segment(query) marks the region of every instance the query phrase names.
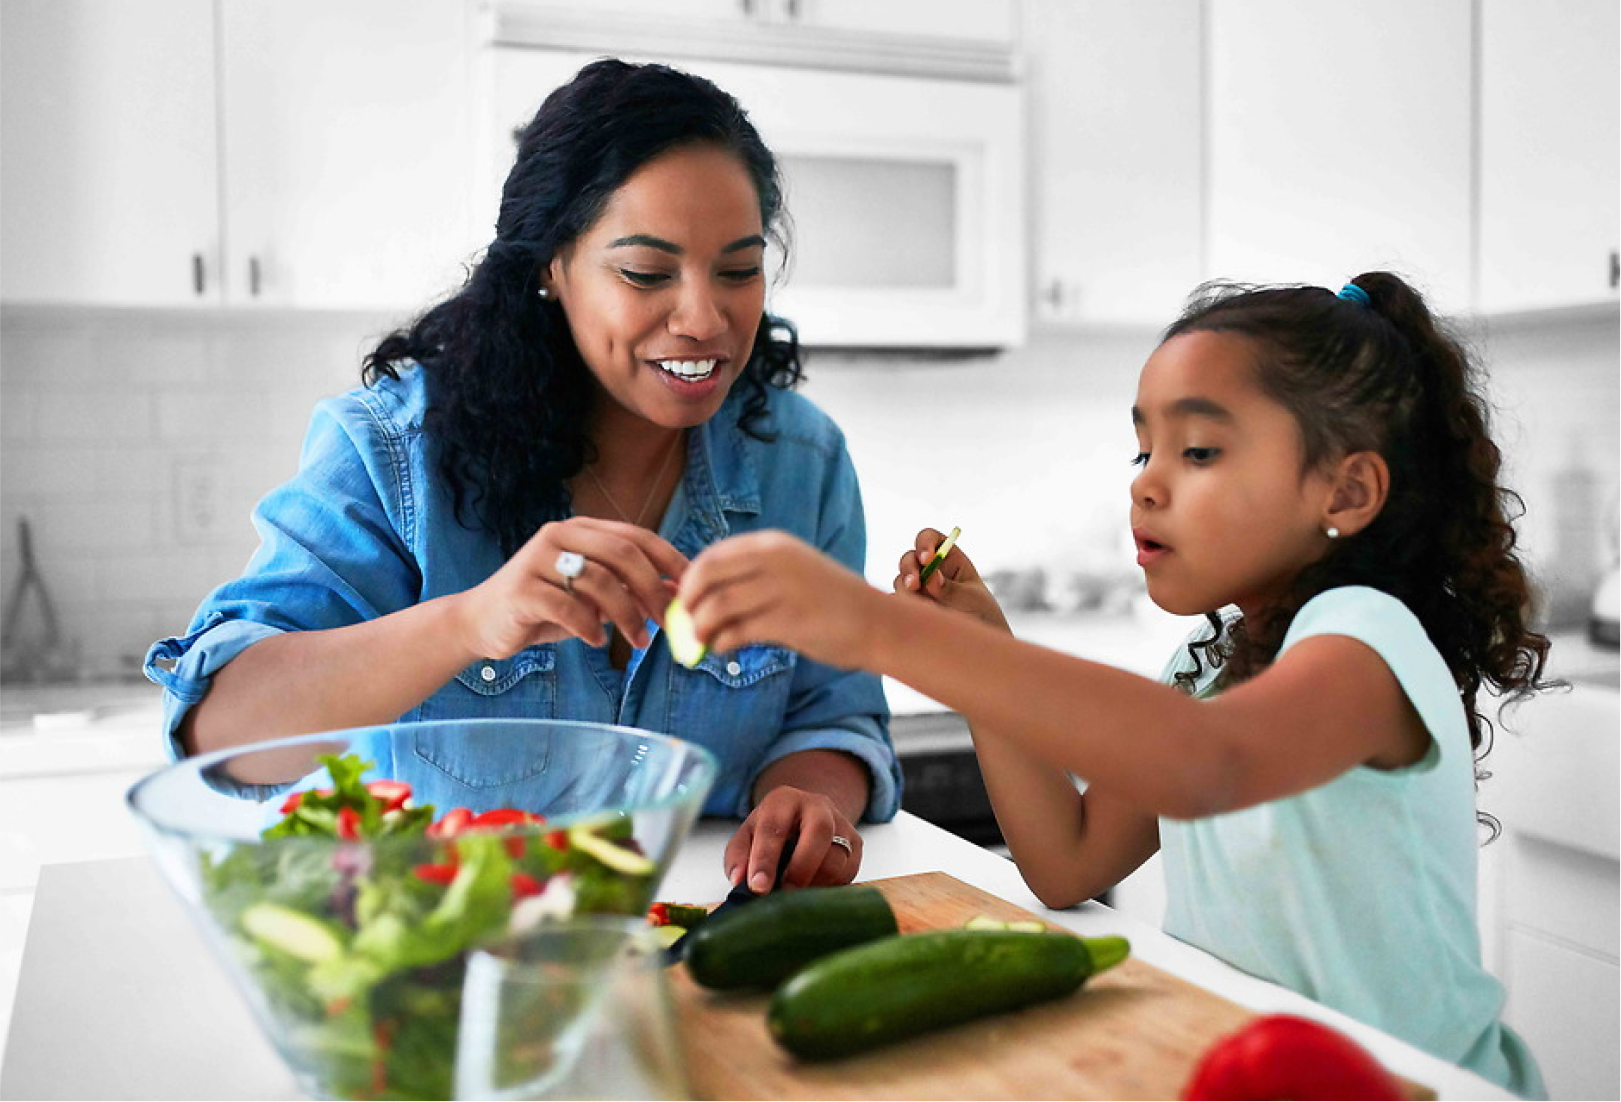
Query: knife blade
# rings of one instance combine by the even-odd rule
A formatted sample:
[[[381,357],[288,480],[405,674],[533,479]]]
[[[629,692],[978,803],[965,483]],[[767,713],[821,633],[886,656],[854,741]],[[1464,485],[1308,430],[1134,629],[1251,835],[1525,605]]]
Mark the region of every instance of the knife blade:
[[[706,921],[710,921],[725,912],[737,909],[761,898],[767,893],[757,893],[749,889],[746,875],[710,913]],[[690,929],[664,949],[664,964],[669,967],[685,959],[685,944],[692,931]],[[774,890],[780,890],[786,870],[792,857],[797,839],[797,835],[784,846],[779,858]]]

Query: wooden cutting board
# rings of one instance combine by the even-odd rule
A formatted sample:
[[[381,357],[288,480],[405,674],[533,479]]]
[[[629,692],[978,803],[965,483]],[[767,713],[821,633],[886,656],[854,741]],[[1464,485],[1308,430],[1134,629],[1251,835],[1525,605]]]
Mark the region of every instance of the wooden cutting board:
[[[694,984],[683,965],[669,972],[694,1095],[701,1099],[1162,1099],[1178,1098],[1199,1056],[1212,1042],[1253,1018],[1253,1012],[1136,959],[1132,958],[1091,980],[1074,996],[981,1020],[834,1061],[799,1062],[772,1040],[765,1025],[766,993],[711,992]],[[977,914],[1005,920],[1041,919],[1024,909],[939,872],[870,881],[891,902],[901,933],[958,926]],[[1434,1093],[1414,1085],[1412,1098],[1435,1098]]]

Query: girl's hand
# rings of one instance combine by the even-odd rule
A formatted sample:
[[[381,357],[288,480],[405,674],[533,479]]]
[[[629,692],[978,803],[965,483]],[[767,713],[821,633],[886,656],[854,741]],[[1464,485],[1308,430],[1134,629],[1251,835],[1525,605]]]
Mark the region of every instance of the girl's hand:
[[[853,825],[829,796],[783,785],[770,790],[746,819],[725,848],[724,867],[733,886],[747,878],[749,888],[758,894],[770,891],[776,883],[781,854],[791,839],[794,847],[791,860],[780,876],[783,888],[850,884],[859,870],[863,841]],[[832,841],[837,836],[850,845],[849,851]]]
[[[650,618],[661,624],[674,586],[663,579],[680,579],[688,564],[685,556],[649,530],[621,522],[582,516],[543,525],[501,568],[483,582],[459,596],[463,643],[469,652],[487,658],[506,658],[527,646],[576,636],[594,646],[604,646],[609,638],[604,624],[612,623],[633,646],[645,648],[650,640],[645,621]],[[559,556],[568,551],[585,557],[585,566],[578,577],[566,582],[557,569]]]
[[[792,648],[813,659],[846,668],[860,668],[874,603],[885,597],[832,558],[782,531],[762,531],[731,537],[712,545],[695,558],[680,583],[680,598],[692,616],[698,639],[714,651],[729,651],[751,643],[770,642]]]
[[[932,528],[925,528],[916,536],[914,549],[904,553],[898,562],[898,572],[893,584],[894,592],[901,594],[920,594],[946,607],[967,613],[1000,630],[1010,630],[1000,607],[960,545],[954,545],[921,589],[919,581],[923,567],[931,559],[946,537]]]

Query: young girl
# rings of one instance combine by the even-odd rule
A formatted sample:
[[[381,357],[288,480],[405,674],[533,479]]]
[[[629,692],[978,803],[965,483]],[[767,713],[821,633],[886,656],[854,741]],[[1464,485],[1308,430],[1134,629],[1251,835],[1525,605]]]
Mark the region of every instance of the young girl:
[[[680,587],[701,639],[720,650],[767,639],[825,661],[891,675],[967,716],[1004,838],[1031,890],[1051,907],[1069,906],[1105,890],[1162,850],[1168,891],[1166,930],[1246,971],[1294,989],[1525,1095],[1544,1090],[1530,1052],[1498,1019],[1504,990],[1481,966],[1476,915],[1475,759],[1490,727],[1476,709],[1483,682],[1515,699],[1540,688],[1548,642],[1525,624],[1530,593],[1506,507],[1519,501],[1497,483],[1499,459],[1467,358],[1402,279],[1375,271],[1333,293],[1317,287],[1211,290],[1173,324],[1142,370],[1132,417],[1139,440],[1130,519],[1150,598],[1172,614],[1206,614],[1211,622],[1170,663],[1162,683],[1016,640],[967,555],[954,548],[919,593],[918,574],[941,538],[927,529],[902,559],[894,596],[882,594],[816,551],[780,533],[753,533],[711,546],[687,570]]]

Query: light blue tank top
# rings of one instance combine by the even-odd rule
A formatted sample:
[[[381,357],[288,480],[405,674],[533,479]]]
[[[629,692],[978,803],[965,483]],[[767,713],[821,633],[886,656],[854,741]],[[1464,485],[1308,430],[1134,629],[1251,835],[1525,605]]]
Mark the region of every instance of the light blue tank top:
[[[1538,1067],[1522,1040],[1500,1022],[1504,988],[1481,964],[1476,907],[1477,846],[1473,759],[1463,705],[1444,662],[1412,612],[1397,599],[1368,587],[1343,587],[1320,594],[1298,611],[1279,653],[1315,634],[1355,637],[1382,656],[1418,712],[1433,739],[1422,761],[1393,771],[1359,766],[1314,789],[1251,808],[1192,821],[1159,820],[1167,892],[1166,932],[1261,978],[1276,982],[1528,1097],[1546,1097]],[[1166,668],[1165,680],[1192,666],[1184,647]],[[1206,690],[1214,674],[1206,669],[1200,685]]]

